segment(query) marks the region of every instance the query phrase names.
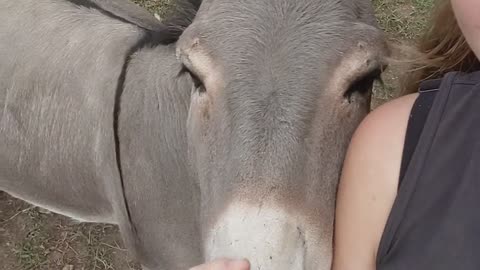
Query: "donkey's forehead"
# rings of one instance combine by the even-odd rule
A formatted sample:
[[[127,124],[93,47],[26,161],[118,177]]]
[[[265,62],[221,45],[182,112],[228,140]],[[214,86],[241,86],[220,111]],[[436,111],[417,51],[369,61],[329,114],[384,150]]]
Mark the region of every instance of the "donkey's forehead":
[[[329,75],[346,55],[355,54],[359,43],[367,44],[370,50],[376,50],[374,44],[381,43],[379,32],[374,22],[375,18],[371,10],[370,0],[235,0],[204,0],[195,20],[184,32],[177,45],[179,55],[207,59],[210,64],[223,72],[222,80],[226,84],[238,83],[237,88],[247,89],[263,87],[270,89],[302,89],[309,92],[321,88],[328,79]],[[204,72],[211,74],[211,70],[204,70]],[[363,61],[368,59],[357,59]]]
[[[358,42],[358,36],[350,34],[357,27],[353,26],[360,23],[375,26],[375,21],[369,1],[357,0],[342,1],[336,0],[241,0],[205,0],[202,5],[193,23],[184,33],[179,43],[181,47],[190,47],[195,40],[200,39],[205,53],[213,57],[217,54],[227,53],[227,58],[238,59],[246,59],[238,56],[252,56],[251,60],[259,56],[250,54],[272,53],[271,57],[297,52],[310,56],[323,57],[330,51],[342,52]]]
[[[215,20],[220,19],[224,19],[228,21],[238,21],[244,19],[251,20],[255,18],[262,20],[270,18],[276,18],[280,20],[287,18],[293,18],[312,21],[323,22],[334,20],[360,21],[369,24],[375,24],[374,12],[370,0],[259,0],[204,0],[198,14],[199,18],[210,20],[215,24]]]

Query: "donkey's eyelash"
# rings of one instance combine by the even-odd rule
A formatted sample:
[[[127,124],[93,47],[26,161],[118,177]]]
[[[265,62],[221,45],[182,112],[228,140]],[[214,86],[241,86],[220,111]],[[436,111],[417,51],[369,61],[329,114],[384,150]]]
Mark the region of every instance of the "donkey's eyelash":
[[[188,73],[188,70],[185,65],[182,64],[181,67],[180,71],[179,71],[178,75],[184,75],[187,71]]]
[[[358,93],[362,95],[365,95],[369,93],[373,90],[374,84],[377,82],[383,83],[382,76],[381,78],[382,73],[382,69],[380,68],[376,68],[365,74],[359,77],[352,82],[347,90],[346,92],[345,90],[344,97],[350,102],[351,102],[351,98],[354,93]]]
[[[192,80],[194,84],[195,89],[204,88],[203,84],[199,77],[193,72],[184,65],[182,65],[182,67],[180,71],[180,75],[187,74],[189,74],[192,79]]]

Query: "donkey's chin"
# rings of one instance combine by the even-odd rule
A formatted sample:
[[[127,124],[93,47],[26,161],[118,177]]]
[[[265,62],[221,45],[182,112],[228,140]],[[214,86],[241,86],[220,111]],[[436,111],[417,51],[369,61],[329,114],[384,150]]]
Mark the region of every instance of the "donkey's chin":
[[[302,225],[303,223],[300,218],[288,213],[280,208],[263,206],[256,206],[244,204],[236,204],[229,207],[219,219],[218,223],[210,230],[206,240],[206,260],[209,261],[218,258],[247,258],[251,264],[251,269],[260,270],[303,270],[318,269],[319,264],[330,263],[320,261],[324,260],[329,261],[331,258],[319,258],[326,255],[320,251],[318,245],[311,245],[313,241],[309,241],[309,235]]]

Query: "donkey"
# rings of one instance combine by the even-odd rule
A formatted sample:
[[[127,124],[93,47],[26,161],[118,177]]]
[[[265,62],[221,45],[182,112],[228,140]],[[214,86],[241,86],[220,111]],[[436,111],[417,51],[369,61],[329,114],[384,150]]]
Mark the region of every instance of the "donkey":
[[[161,22],[139,7],[125,0],[0,0],[0,189],[20,199],[81,221],[117,224],[128,248],[145,269],[184,269],[220,257],[244,257],[250,260],[252,269],[300,270],[329,269],[331,264],[335,197],[337,182],[346,147],[355,128],[369,110],[372,83],[381,76],[388,50],[382,32],[378,29],[370,0],[209,0],[180,3],[171,19]]]

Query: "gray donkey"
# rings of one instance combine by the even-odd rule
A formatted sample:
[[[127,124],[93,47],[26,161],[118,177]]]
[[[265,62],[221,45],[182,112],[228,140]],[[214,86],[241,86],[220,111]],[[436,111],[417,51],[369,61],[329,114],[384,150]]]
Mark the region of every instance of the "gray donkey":
[[[216,0],[192,1],[179,4],[171,18],[161,23],[144,10],[125,0],[0,0],[0,189],[31,203],[85,222],[117,223],[128,248],[146,269],[179,270],[219,257],[244,257],[249,259],[253,269],[276,270],[324,270],[330,268],[336,187],[344,153],[353,131],[369,109],[372,84],[380,76],[388,50],[381,32],[377,27],[370,0]]]

